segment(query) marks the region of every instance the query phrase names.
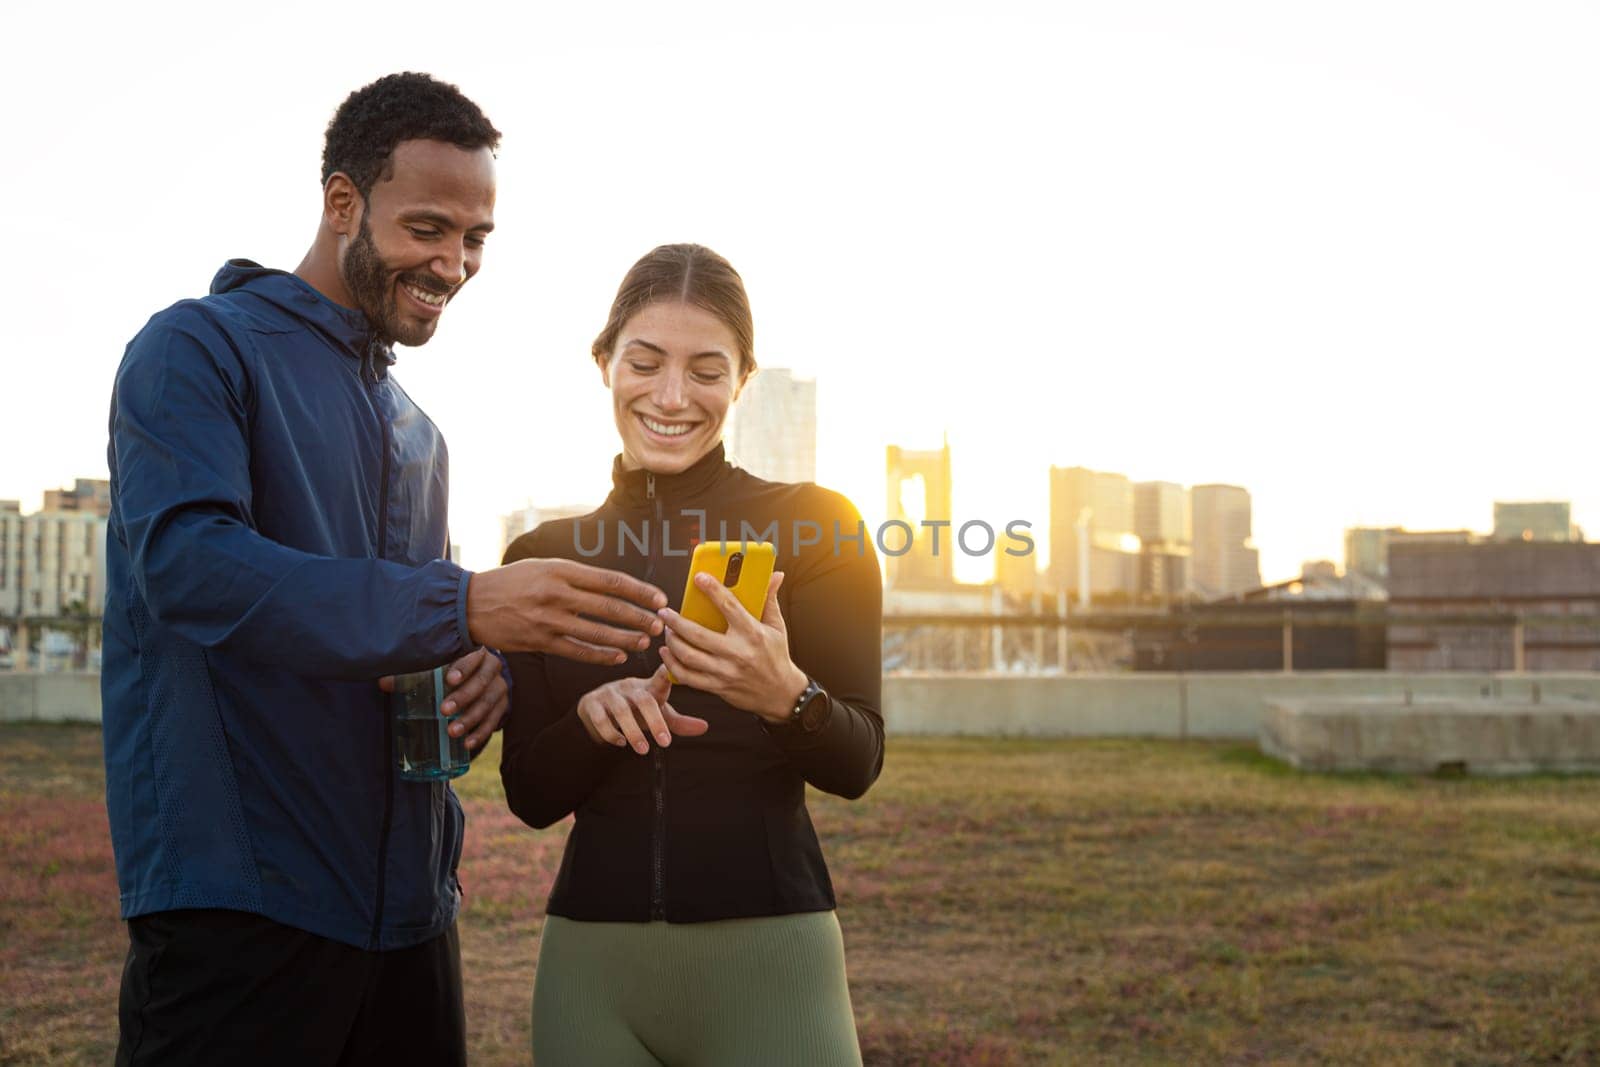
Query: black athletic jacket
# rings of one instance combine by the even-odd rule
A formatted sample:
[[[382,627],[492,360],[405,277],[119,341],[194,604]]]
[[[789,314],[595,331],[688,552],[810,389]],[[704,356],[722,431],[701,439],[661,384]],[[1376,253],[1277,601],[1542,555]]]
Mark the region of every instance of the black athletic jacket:
[[[592,666],[541,654],[508,655],[514,679],[512,710],[505,727],[501,773],[509,806],[524,822],[541,829],[577,812],[547,912],[576,920],[693,922],[827,910],[836,904],[831,883],[804,801],[805,784],[848,798],[862,796],[881,770],[881,583],[871,535],[847,498],[812,484],[767,482],[727,463],[720,445],[686,471],[670,476],[613,466],[613,492],[591,515],[546,523],[511,544],[505,562],[532,557],[564,557],[624,571],[660,587],[679,609],[693,544],[700,540],[769,540],[786,579],[778,592],[794,662],[828,692],[832,702],[827,726],[813,735],[762,726],[758,718],[702,691],[677,686],[668,698],[676,710],[708,720],[711,728],[701,737],[679,737],[646,755],[591,741],[574,711],[582,695],[620,676],[648,677],[659,665],[660,639],[619,666]]]

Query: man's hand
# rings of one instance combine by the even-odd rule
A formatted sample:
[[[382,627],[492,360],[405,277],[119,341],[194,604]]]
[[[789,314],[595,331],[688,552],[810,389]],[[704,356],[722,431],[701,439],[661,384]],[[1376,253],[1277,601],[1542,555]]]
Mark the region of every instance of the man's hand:
[[[790,660],[786,626],[776,598],[784,576],[778,571],[771,577],[761,619],[754,619],[730,589],[708,574],[698,574],[694,581],[728,620],[727,633],[716,633],[667,608],[659,612],[669,627],[661,658],[679,684],[691,686],[716,695],[734,707],[751,712],[775,724],[786,721],[795,702],[807,684],[807,676]]]
[[[664,665],[648,678],[627,678],[607,683],[585,694],[579,701],[576,712],[589,737],[597,743],[631,747],[641,755],[649,751],[648,735],[663,747],[669,746],[673,735],[697,736],[706,732],[709,724],[704,720],[680,714],[666,702],[671,688]]]
[[[616,665],[625,662],[628,652],[649,648],[650,635],[661,632],[662,623],[653,613],[668,602],[662,590],[622,573],[561,559],[528,559],[472,575],[467,598],[468,629],[474,641],[505,651],[546,652],[589,664]]]
[[[452,720],[447,731],[454,737],[464,736],[468,751],[476,752],[502,724],[509,709],[509,691],[502,673],[500,660],[486,649],[480,648],[453,662],[446,670],[445,681],[448,688],[440,710]],[[386,693],[394,692],[394,676],[385,676],[379,680],[379,687]]]

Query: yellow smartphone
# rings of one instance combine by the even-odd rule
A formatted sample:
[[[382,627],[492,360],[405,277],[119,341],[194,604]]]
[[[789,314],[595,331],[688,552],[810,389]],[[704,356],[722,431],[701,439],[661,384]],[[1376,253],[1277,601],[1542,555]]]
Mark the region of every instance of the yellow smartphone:
[[[742,605],[752,616],[759,618],[764,608],[767,589],[774,569],[775,549],[773,544],[766,542],[716,541],[701,543],[695,547],[680,609],[682,616],[718,633],[726,633],[728,621],[707,595],[695,585],[696,574],[708,573],[730,589]],[[668,680],[676,686],[677,681],[669,669]]]
[[[762,613],[775,561],[775,546],[767,542],[739,541],[711,541],[695,546],[680,610],[682,616],[716,632],[726,633],[728,621],[707,595],[694,584],[696,574],[707,573],[730,589],[749,613],[758,619]]]

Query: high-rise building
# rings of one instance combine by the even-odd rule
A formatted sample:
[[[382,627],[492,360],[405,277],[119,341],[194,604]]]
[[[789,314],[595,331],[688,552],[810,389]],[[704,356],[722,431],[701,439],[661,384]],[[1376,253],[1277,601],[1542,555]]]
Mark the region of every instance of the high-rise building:
[[[579,517],[590,513],[595,508],[587,505],[567,505],[552,507],[536,507],[531,503],[500,518],[501,538],[496,557],[496,562],[503,558],[505,551],[516,538],[545,522],[557,519]]]
[[[816,381],[794,377],[790,369],[761,367],[745,384],[729,418],[728,447],[730,461],[764,479],[783,482],[806,482],[815,480],[816,446]]]
[[[1158,542],[1140,546],[1138,588],[1140,595],[1164,601],[1183,599],[1191,590],[1192,551],[1189,545]]]
[[[1108,595],[1134,596],[1139,590],[1139,540],[1135,530],[1135,497],[1133,485],[1125,475],[1074,467],[1050,467],[1050,501],[1051,585],[1058,590],[1066,590],[1082,600]]]
[[[1187,493],[1182,485],[1176,483],[1156,481],[1134,483],[1134,532],[1145,545],[1160,544],[1181,545],[1191,543]]]
[[[1134,484],[1134,531],[1141,542],[1138,591],[1141,595],[1166,600],[1180,599],[1187,591],[1190,578],[1191,540],[1188,495],[1183,486],[1173,482],[1149,481]]]
[[[1500,541],[1570,542],[1577,539],[1571,519],[1571,502],[1544,501],[1540,502],[1495,502],[1493,506],[1494,522],[1493,540]]]
[[[1193,545],[1191,580],[1195,591],[1206,597],[1232,596],[1261,586],[1258,550],[1250,544],[1252,520],[1251,501],[1248,491],[1238,486],[1211,484],[1192,487],[1191,494]]]
[[[882,556],[890,589],[948,589],[954,585],[953,558],[957,550],[953,521],[950,449],[947,439],[938,451],[913,451],[890,445],[887,450],[887,513],[889,521],[906,523],[912,533],[909,550],[897,555],[905,532],[894,527],[882,530]]]

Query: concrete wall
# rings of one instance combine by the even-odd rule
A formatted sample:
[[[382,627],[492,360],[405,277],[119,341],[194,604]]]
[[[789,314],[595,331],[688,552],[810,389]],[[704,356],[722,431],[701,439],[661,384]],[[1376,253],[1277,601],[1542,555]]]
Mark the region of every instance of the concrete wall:
[[[21,672],[0,672],[0,722],[32,721],[45,722],[99,722],[101,713],[100,690],[100,676],[98,672],[46,673]]]
[[[1518,702],[1600,699],[1600,673],[1555,674],[1374,672],[1072,674],[1063,676],[960,673],[898,673],[884,677],[884,712],[891,735],[1129,736],[1255,739],[1268,702],[1277,699],[1383,699],[1418,702],[1488,698]],[[93,673],[0,673],[0,721],[100,721],[99,674]]]

